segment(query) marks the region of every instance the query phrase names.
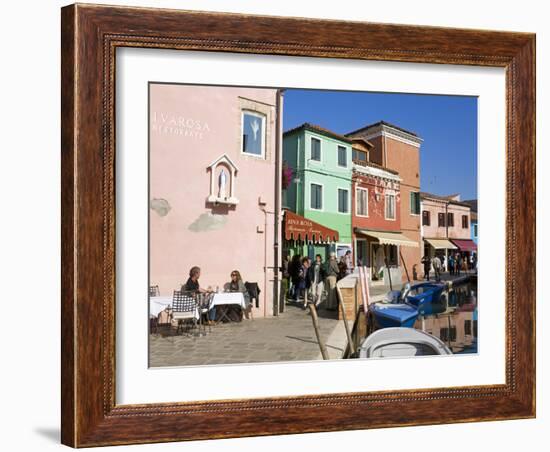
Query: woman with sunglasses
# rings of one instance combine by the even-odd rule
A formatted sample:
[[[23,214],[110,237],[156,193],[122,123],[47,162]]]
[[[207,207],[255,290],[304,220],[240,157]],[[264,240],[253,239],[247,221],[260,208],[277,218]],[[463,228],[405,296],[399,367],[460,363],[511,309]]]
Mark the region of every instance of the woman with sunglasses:
[[[233,270],[231,273],[231,280],[224,285],[224,292],[239,292],[243,293],[244,298],[246,307],[245,312],[248,319],[251,311],[251,305],[249,299],[249,295],[247,290],[242,279],[240,272],[237,270]]]

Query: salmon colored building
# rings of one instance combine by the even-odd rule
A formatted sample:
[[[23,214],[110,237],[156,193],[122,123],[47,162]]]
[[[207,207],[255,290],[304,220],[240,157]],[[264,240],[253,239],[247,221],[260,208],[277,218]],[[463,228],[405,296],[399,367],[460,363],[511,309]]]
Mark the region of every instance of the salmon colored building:
[[[159,285],[161,295],[169,296],[186,282],[191,266],[201,267],[200,287],[220,288],[229,281],[232,270],[239,270],[244,281],[257,283],[261,291],[258,303],[254,305],[254,316],[269,316],[278,313],[278,268],[280,264],[281,210],[280,200],[281,160],[280,150],[282,97],[277,89],[192,86],[154,83],[150,85],[150,200],[150,242],[149,285]]]
[[[382,121],[377,123],[366,126],[345,135],[353,139],[361,138],[372,144],[372,148],[368,153],[368,162],[375,164],[387,171],[397,173],[399,177],[399,213],[396,217],[402,236],[402,241],[398,251],[400,262],[403,268],[400,276],[402,281],[406,280],[408,275],[410,279],[417,279],[420,275],[421,245],[420,210],[420,166],[419,155],[422,139],[416,134],[391,124]],[[387,222],[383,222],[384,227],[388,227]],[[387,239],[380,238],[380,242]]]

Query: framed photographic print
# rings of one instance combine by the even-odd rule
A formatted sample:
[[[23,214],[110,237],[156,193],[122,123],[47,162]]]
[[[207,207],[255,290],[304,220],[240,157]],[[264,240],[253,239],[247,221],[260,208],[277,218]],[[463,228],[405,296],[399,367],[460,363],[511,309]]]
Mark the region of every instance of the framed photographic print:
[[[62,443],[78,447],[535,417],[535,38],[532,34],[75,4],[62,9]]]

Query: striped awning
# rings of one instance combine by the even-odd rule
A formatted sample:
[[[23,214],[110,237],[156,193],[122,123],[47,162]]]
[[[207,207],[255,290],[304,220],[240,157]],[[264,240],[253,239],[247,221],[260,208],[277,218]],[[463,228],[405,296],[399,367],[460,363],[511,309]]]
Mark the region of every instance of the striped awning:
[[[429,244],[435,249],[457,249],[457,247],[450,241],[446,239],[437,239],[425,238],[424,240]]]
[[[338,242],[339,238],[339,234],[338,231],[331,229],[313,221],[303,217],[285,209],[284,214],[284,236],[286,240],[297,240],[307,242],[319,243]]]
[[[410,239],[400,232],[378,231],[371,230],[358,228],[355,228],[355,232],[362,235],[367,236],[371,238],[377,239],[380,244],[396,245],[414,247],[419,247],[419,243],[411,239]]]

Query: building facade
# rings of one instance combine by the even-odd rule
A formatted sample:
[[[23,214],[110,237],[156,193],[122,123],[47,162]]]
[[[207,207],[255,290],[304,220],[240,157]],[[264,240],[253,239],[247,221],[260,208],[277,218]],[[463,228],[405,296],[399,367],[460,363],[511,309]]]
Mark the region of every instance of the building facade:
[[[446,264],[449,252],[454,252],[458,251],[467,254],[476,251],[475,243],[472,242],[470,226],[471,222],[470,205],[460,201],[460,195],[441,196],[423,192],[421,196],[422,222],[422,235],[424,243],[423,250],[423,254],[431,257],[438,255],[446,257],[444,261]]]
[[[162,295],[170,295],[186,282],[190,268],[198,265],[201,269],[200,286],[214,289],[229,281],[232,270],[239,270],[244,281],[257,283],[261,291],[258,305],[254,306],[254,316],[268,316],[274,314],[279,275],[274,270],[280,263],[279,246],[281,234],[279,183],[281,177],[280,124],[282,100],[279,90],[273,89],[188,86],[166,84],[150,84],[150,200],[149,230],[150,238],[150,285],[158,285]]]
[[[396,171],[386,169],[376,164],[354,159],[352,183],[352,225],[354,245],[354,257],[356,264],[369,267],[371,281],[382,281],[387,285],[392,281],[401,282],[403,274],[402,262],[400,258],[400,249],[405,238],[401,232],[401,213],[400,178]]]
[[[420,268],[421,252],[420,203],[420,166],[419,155],[422,139],[416,134],[391,124],[382,121],[377,123],[365,126],[345,135],[353,139],[361,138],[374,146],[369,152],[369,161],[391,171],[395,171],[399,176],[400,180],[399,187],[400,199],[399,206],[400,230],[411,246],[402,246],[400,250],[400,257],[404,265],[404,271],[401,277],[403,281],[407,279],[407,274],[412,279],[416,279]]]
[[[328,244],[313,244],[303,243],[296,252],[312,257],[316,254],[321,254],[325,260],[331,251],[336,251],[339,256],[352,249],[351,210],[352,189],[351,185],[352,165],[352,140],[315,125],[306,123],[283,133],[283,160],[293,171],[293,179],[283,194],[283,206],[301,216],[338,232],[339,242]]]
[[[478,202],[476,198],[472,200],[468,200],[462,201],[470,206],[471,234],[471,239],[477,246],[478,242],[478,238],[479,234],[478,229]]]

